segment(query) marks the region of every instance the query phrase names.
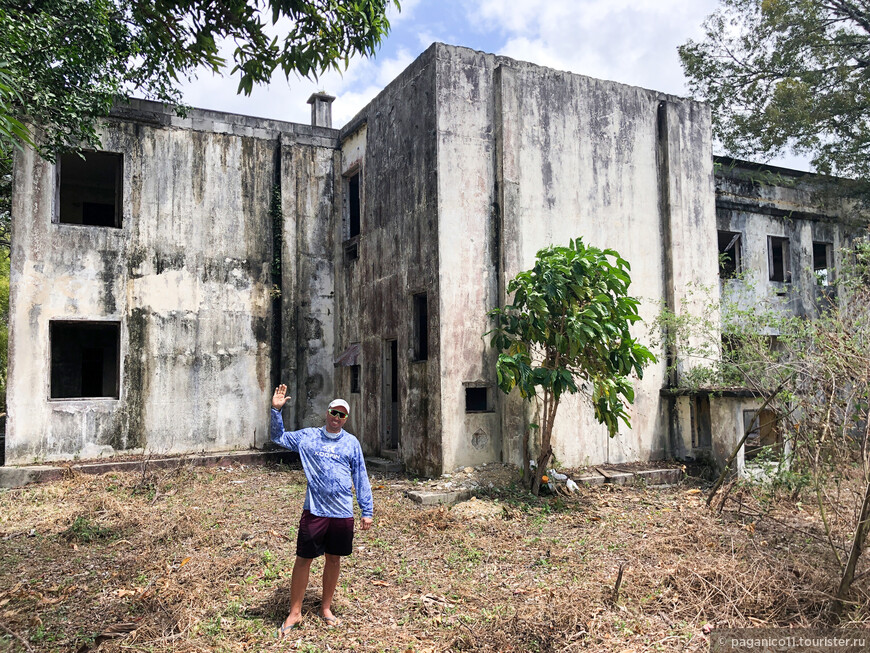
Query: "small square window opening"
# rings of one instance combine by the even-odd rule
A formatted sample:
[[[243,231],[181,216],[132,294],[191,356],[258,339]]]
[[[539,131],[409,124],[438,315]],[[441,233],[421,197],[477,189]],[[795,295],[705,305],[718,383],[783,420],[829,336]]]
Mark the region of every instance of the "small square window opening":
[[[833,280],[833,244],[825,242],[813,242],[813,270],[817,285],[822,286],[828,286],[832,284]]]
[[[466,413],[477,412],[485,412],[489,411],[488,397],[489,393],[487,387],[465,387]]]
[[[791,283],[790,251],[789,238],[768,236],[768,249],[769,279],[772,281]]]
[[[64,154],[59,157],[58,168],[59,173],[57,219],[59,223],[121,228],[121,206],[123,159],[121,154],[104,152],[89,152]]]
[[[742,241],[741,234],[737,232],[723,231],[718,231],[719,276],[723,279],[727,279],[735,277],[741,270],[741,251]]]
[[[120,324],[116,322],[68,322],[52,321],[50,325],[51,377],[50,397],[55,399],[94,398],[100,397],[119,398],[120,358]]]

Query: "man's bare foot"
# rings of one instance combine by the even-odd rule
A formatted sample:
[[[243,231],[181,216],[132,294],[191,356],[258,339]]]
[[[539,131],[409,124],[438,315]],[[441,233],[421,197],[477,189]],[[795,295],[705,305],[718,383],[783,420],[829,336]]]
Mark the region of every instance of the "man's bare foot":
[[[320,615],[321,620],[329,627],[335,627],[340,625],[341,621],[334,615],[330,609],[323,609]]]
[[[288,616],[284,623],[279,629],[277,638],[282,639],[287,636],[289,632],[300,627],[302,622],[301,614],[298,618],[294,617]]]

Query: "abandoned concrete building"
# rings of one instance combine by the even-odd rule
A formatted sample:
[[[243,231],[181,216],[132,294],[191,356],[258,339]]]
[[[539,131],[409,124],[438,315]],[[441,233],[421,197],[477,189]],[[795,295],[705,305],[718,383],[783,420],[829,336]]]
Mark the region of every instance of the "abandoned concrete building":
[[[813,293],[836,274],[838,249],[852,233],[836,212],[814,209],[809,194],[783,185],[754,183],[744,163],[713,160],[709,109],[699,102],[435,43],[342,129],[331,128],[330,96],[313,95],[311,126],[194,109],[183,119],[155,103],[137,100],[117,109],[102,128],[102,151],[60,157],[53,165],[29,151],[16,156],[14,176],[11,322],[6,465],[143,451],[157,454],[260,448],[268,442],[268,401],[275,383],[285,381],[293,398],[284,413],[287,426],[319,425],[329,399],[344,396],[352,408],[347,428],[358,436],[366,454],[396,457],[412,472],[427,475],[489,461],[520,462],[521,439],[533,417],[531,405],[496,391],[494,353],[483,338],[488,310],[505,302],[506,281],[532,264],[537,249],[581,236],[592,245],[615,248],[632,263],[633,295],[643,298],[642,315],[649,324],[663,303],[677,311],[702,309],[687,290],[693,285],[719,286],[736,270],[756,270],[761,287],[803,287],[791,309],[808,312]],[[658,362],[637,385],[631,428],[611,440],[580,395],[563,401],[554,434],[557,459],[566,466],[690,456],[734,443],[757,399],[675,396],[663,351]],[[694,364],[675,351],[680,369]]]

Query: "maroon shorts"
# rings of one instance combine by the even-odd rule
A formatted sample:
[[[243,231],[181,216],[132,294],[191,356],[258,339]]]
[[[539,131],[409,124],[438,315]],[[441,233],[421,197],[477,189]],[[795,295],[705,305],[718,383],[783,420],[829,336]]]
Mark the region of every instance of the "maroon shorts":
[[[303,558],[316,558],[325,553],[330,555],[345,556],[350,555],[352,551],[354,528],[354,518],[337,518],[316,516],[304,509],[300,521],[297,539],[297,556]]]

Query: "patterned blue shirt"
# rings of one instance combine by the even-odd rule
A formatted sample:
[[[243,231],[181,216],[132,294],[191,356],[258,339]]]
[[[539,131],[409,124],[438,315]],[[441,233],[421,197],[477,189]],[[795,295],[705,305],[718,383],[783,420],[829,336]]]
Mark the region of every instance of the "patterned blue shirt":
[[[337,434],[328,433],[324,427],[304,429],[286,433],[280,411],[271,408],[271,441],[282,447],[299,453],[307,480],[307,486],[304,508],[316,516],[345,518],[353,517],[352,496],[355,489],[362,517],[373,517],[373,502],[371,489],[360,444],[355,436],[343,430]]]

